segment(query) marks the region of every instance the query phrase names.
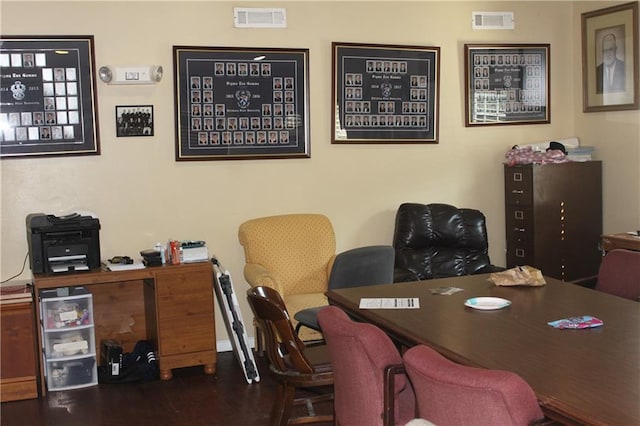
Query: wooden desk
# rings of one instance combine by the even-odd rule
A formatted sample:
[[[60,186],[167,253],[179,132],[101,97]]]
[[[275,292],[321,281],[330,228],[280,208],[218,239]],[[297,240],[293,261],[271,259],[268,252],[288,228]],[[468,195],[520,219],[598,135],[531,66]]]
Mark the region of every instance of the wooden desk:
[[[618,234],[610,234],[602,235],[601,239],[602,241],[602,250],[605,252],[615,249],[627,249],[631,250],[640,251],[640,236],[628,234],[629,233],[622,233]]]
[[[84,286],[92,293],[96,341],[97,361],[101,360],[101,340],[112,339],[122,345],[125,352],[131,352],[137,340],[151,340],[157,349],[161,380],[172,379],[172,369],[203,364],[205,374],[215,374],[217,355],[215,329],[212,265],[208,262],[114,272],[104,271],[81,272],[69,274],[35,275],[34,286],[37,296],[40,290],[61,287]],[[41,390],[45,392],[44,368],[40,366]],[[38,341],[42,342],[42,329],[38,326]],[[42,360],[42,345],[39,345],[39,359]],[[41,321],[39,308],[37,312],[37,324]]]
[[[378,326],[399,342],[407,346],[422,344],[430,346],[455,362],[471,366],[512,371],[523,377],[533,388],[546,415],[555,420],[569,424],[616,425],[640,425],[640,303],[548,278],[545,287],[497,287],[487,280],[488,274],[417,282],[335,290],[326,292],[330,302],[357,317]],[[420,297],[420,310],[359,310],[358,305],[361,297]],[[604,326],[586,330],[559,330],[546,324],[550,321],[578,315],[592,315],[604,320]],[[464,306],[465,299],[478,296],[494,296],[512,300],[512,306],[499,311],[477,311]],[[465,290],[450,296],[433,295],[427,290],[441,286],[456,286]]]

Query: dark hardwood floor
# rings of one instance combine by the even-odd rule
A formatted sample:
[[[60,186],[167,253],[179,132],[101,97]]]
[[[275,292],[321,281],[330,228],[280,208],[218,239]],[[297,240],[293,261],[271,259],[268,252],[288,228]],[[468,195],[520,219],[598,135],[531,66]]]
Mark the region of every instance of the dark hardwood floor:
[[[102,384],[93,387],[68,391],[48,392],[44,398],[2,403],[0,407],[0,425],[5,426],[86,426],[101,425],[118,426],[122,425],[143,426],[183,425],[187,426],[236,425],[268,425],[271,407],[276,394],[276,385],[269,374],[266,358],[256,357],[261,379],[259,383],[247,384],[242,371],[232,351],[218,354],[217,375],[204,375],[201,367],[175,369],[173,380],[128,384]],[[329,403],[316,407],[316,413],[332,412],[333,406]]]

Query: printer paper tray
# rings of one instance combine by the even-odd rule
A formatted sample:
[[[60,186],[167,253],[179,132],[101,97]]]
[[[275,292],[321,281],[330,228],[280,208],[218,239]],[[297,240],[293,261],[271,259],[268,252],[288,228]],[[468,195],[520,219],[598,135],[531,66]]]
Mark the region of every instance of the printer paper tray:
[[[89,269],[86,263],[76,263],[70,262],[72,263],[62,263],[50,264],[51,272],[59,272],[80,271],[85,271]]]

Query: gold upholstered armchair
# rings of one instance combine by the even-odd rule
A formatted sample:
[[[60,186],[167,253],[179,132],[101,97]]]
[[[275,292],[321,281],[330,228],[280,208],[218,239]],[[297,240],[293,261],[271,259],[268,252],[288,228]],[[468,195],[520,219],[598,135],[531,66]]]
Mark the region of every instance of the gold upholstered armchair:
[[[330,272],[335,258],[336,246],[334,229],[329,219],[322,214],[287,214],[248,220],[240,225],[238,235],[240,243],[244,247],[245,258],[244,277],[250,286],[268,286],[278,291],[292,316],[302,309],[328,304],[324,294],[327,290]],[[308,341],[322,339],[322,334],[306,327],[300,331],[300,339]],[[294,327],[298,322],[291,318]],[[261,347],[258,340],[256,346]]]

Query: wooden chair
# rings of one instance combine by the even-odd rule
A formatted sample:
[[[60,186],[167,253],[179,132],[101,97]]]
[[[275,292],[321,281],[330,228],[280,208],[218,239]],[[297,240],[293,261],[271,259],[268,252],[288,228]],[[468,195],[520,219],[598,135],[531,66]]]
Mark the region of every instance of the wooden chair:
[[[279,383],[278,393],[272,409],[270,420],[271,425],[301,424],[333,421],[333,415],[316,415],[312,403],[333,400],[333,374],[327,350],[325,345],[306,347],[295,333],[285,304],[278,292],[270,287],[258,286],[250,288],[247,292],[248,302],[254,314],[256,322],[264,337],[265,350],[270,363],[270,371]],[[303,388],[317,388],[319,393],[311,397],[296,398],[297,391]],[[294,406],[305,404],[309,415],[291,418]]]

